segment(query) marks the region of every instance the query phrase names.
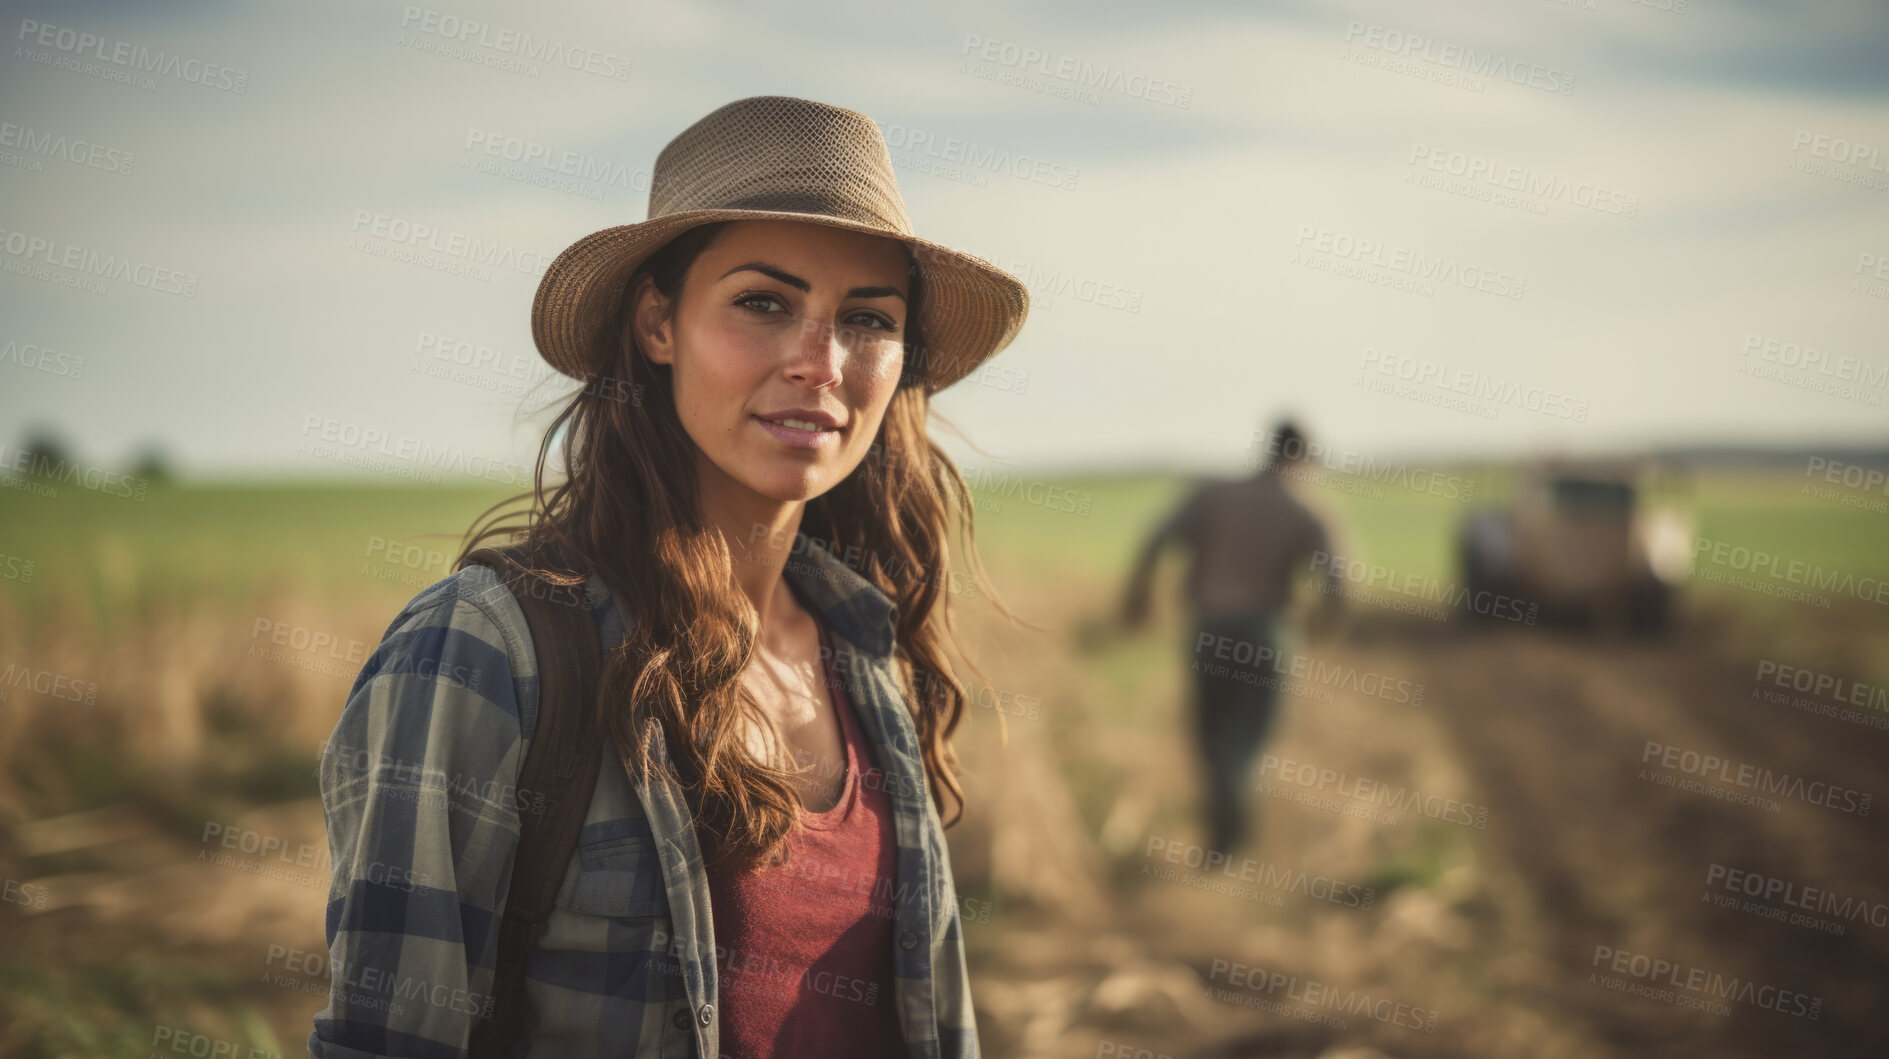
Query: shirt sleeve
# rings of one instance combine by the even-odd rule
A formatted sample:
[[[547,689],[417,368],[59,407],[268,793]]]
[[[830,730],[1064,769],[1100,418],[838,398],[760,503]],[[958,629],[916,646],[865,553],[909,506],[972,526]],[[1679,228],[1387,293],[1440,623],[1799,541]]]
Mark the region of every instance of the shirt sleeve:
[[[1328,557],[1332,554],[1331,538],[1325,522],[1315,513],[1308,510],[1305,515],[1306,525],[1302,550],[1299,559],[1316,561],[1320,555]]]
[[[520,708],[535,709],[536,682],[532,659],[520,655],[522,616],[493,572],[475,565],[416,595],[394,622],[357,677],[321,760],[320,783],[333,869],[325,926],[330,952],[330,1004],[315,1017],[307,1048],[318,1059],[464,1056],[472,1027],[487,1007],[496,965],[497,933],[519,829],[517,779],[525,748]]]
[[[980,1052],[963,937],[963,924],[950,878],[948,860],[942,863],[946,878],[945,892],[951,906],[945,929],[934,939],[932,968],[934,1001],[936,1008],[940,1056],[955,1059],[978,1059]]]
[[[1199,541],[1202,526],[1208,488],[1205,484],[1195,484],[1184,499],[1157,530],[1157,540],[1176,539],[1193,546]]]
[[[925,824],[936,873],[933,890],[942,915],[942,927],[933,932],[931,947],[931,974],[939,1059],[979,1059],[980,1049],[963,934],[963,922],[950,859],[950,850],[936,806],[927,788],[922,797]]]

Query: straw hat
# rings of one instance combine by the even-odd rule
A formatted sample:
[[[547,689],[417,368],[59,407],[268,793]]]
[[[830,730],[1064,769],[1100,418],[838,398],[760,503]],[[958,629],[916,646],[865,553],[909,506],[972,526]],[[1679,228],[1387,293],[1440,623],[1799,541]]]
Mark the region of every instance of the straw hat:
[[[906,371],[923,368],[927,392],[934,393],[962,378],[1014,340],[1027,315],[1030,295],[1021,281],[978,257],[914,236],[899,192],[888,149],[875,122],[856,111],[793,97],[761,96],[738,100],[713,111],[671,140],[658,156],[652,175],[646,221],[601,229],[577,240],[558,255],[542,278],[532,305],[532,331],[537,348],[550,364],[565,375],[584,379],[598,350],[609,347],[613,316],[633,270],[670,240],[696,225],[729,220],[783,220],[809,222],[896,239],[910,247],[923,281],[917,317],[924,351],[914,350]]]

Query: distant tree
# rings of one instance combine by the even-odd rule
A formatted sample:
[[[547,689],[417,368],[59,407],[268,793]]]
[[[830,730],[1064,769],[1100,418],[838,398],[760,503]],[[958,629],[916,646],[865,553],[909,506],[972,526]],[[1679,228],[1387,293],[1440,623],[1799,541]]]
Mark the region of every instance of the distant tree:
[[[49,428],[36,427],[29,432],[22,448],[22,459],[15,466],[20,467],[28,477],[56,478],[59,470],[69,465],[72,458],[69,446]]]
[[[149,442],[140,447],[130,473],[131,477],[143,479],[153,484],[167,483],[173,481],[174,475],[169,455],[159,443]]]

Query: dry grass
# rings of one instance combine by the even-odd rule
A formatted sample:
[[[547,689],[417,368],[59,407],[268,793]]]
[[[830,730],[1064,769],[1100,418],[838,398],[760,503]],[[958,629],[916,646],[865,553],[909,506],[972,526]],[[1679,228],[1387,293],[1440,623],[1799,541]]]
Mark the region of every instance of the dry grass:
[[[1578,1059],[1634,1052],[1610,1035],[1614,1016],[1570,979],[1554,940],[1567,927],[1528,863],[1497,833],[1407,816],[1385,823],[1262,795],[1256,861],[1372,888],[1373,908],[1358,910],[1283,891],[1276,907],[1153,876],[1149,839],[1198,842],[1180,614],[1158,609],[1152,632],[1127,638],[1108,629],[1117,560],[1142,515],[1076,525],[1025,512],[1045,523],[981,545],[1011,606],[1050,632],[1017,631],[974,604],[965,611],[972,650],[989,679],[958,741],[970,811],[949,834],[960,893],[994,910],[965,924],[984,1051],[992,1056],[1095,1056],[1108,1043],[1176,1056],[1255,1055],[1365,1059],[1476,1055]],[[238,562],[157,548],[105,519],[88,532],[42,533],[29,547],[48,557],[32,590],[0,584],[0,666],[98,686],[89,704],[12,685],[0,699],[0,870],[17,899],[0,905],[1,1055],[146,1055],[154,1027],[175,1026],[273,1050],[296,1051],[324,998],[319,983],[263,981],[271,946],[320,952],[325,878],[311,885],[201,860],[204,825],[243,827],[326,852],[313,768],[359,663],[418,584],[386,584],[306,542],[237,577]],[[1459,671],[1508,658],[1410,635],[1372,636],[1366,622],[1350,636],[1305,647],[1328,662],[1429,681],[1453,657],[1456,703],[1434,697],[1420,710],[1352,692],[1288,700],[1266,752],[1386,783],[1487,805],[1486,765],[1451,721],[1455,707],[1552,693],[1525,682],[1613,648],[1542,640],[1532,663],[1509,666],[1517,686],[1472,690]],[[1882,621],[1809,620],[1767,609],[1714,608],[1672,659],[1701,668],[1764,651],[1868,678],[1888,647]],[[1216,962],[1237,963],[1438,1012],[1436,1034],[1354,1015],[1342,1029],[1215,998]],[[1629,921],[1647,886],[1597,873],[1591,885]],[[269,644],[276,625],[332,637],[342,657]],[[440,525],[382,512],[364,523],[386,535]],[[309,531],[319,540],[367,536],[352,524]]]

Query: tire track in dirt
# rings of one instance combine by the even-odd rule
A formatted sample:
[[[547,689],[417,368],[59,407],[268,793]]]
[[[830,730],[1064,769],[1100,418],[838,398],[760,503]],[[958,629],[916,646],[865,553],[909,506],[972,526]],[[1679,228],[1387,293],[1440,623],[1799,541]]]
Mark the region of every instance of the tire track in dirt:
[[[1711,864],[1736,867],[1874,902],[1888,874],[1873,820],[1788,800],[1774,813],[1640,780],[1647,740],[1872,791],[1882,791],[1881,739],[1838,722],[1816,727],[1750,699],[1749,672],[1687,645],[1632,646],[1501,630],[1433,641],[1423,651],[1437,711],[1471,774],[1495,809],[1486,845],[1530,882],[1556,978],[1541,1001],[1585,1019],[1620,1055],[1746,1056],[1884,1054],[1877,994],[1889,975],[1884,930],[1861,919],[1838,936],[1715,906],[1702,900]],[[1730,1016],[1716,1016],[1589,985],[1597,945],[1650,955],[1689,967],[1819,995],[1826,1001],[1817,1021],[1736,1003]]]

